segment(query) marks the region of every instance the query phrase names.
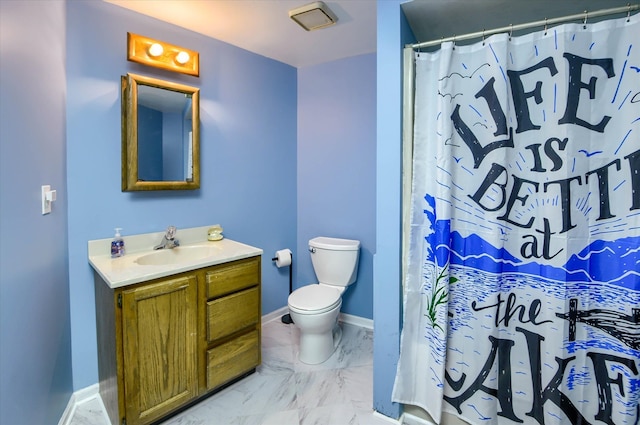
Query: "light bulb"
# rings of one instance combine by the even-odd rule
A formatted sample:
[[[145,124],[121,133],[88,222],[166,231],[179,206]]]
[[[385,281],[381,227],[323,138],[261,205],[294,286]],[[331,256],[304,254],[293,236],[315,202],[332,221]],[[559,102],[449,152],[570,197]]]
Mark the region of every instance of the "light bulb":
[[[157,43],[152,43],[148,50],[149,55],[153,57],[157,57],[163,54],[163,50],[164,50],[161,44]]]
[[[182,51],[178,53],[175,60],[176,60],[176,62],[182,65],[186,64],[189,61],[190,57],[188,53],[184,51]]]

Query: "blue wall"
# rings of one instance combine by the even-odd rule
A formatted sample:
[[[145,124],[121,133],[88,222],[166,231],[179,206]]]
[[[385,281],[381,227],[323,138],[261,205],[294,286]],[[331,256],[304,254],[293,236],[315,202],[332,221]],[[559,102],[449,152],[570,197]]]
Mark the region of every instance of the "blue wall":
[[[10,425],[54,424],[58,422],[72,392],[71,347],[67,253],[67,207],[65,145],[65,7],[62,1],[34,2],[0,1],[0,208],[0,423]],[[58,192],[50,215],[41,215],[41,187],[47,183]]]
[[[377,240],[374,264],[374,409],[388,416],[396,418],[401,414],[401,405],[390,402],[399,355],[402,295],[401,274],[401,237],[402,149],[402,49],[405,44],[415,41],[400,6],[401,0],[378,0],[377,5],[377,117],[376,235]]]
[[[184,131],[182,113],[170,112],[162,112],[162,138],[156,140],[162,140],[163,174],[163,180],[186,180],[184,164],[185,163],[184,152],[186,143],[178,143],[175,141],[183,141],[183,135]]]
[[[285,305],[288,292],[288,274],[281,273],[270,260],[276,250],[296,242],[296,178],[297,71],[293,67],[101,1],[83,2],[67,2],[67,148],[69,211],[69,262],[74,389],[78,390],[98,382],[93,277],[87,258],[87,240],[112,237],[114,227],[123,227],[123,235],[162,231],[170,224],[185,228],[221,223],[226,237],[264,249],[262,308],[267,313]],[[193,86],[200,87],[201,147],[201,189],[194,191],[139,193],[122,193],[120,179],[120,77],[128,72],[136,73]],[[126,32],[136,33],[187,47],[200,52],[200,78],[153,69],[126,60]]]
[[[162,126],[163,120],[163,114],[159,111],[146,107],[142,105],[138,105],[137,115],[138,113],[138,179],[146,181],[163,180],[163,144],[156,141],[163,140],[163,130]]]
[[[300,259],[296,286],[316,281],[305,246],[309,238],[320,235],[356,238],[363,241],[358,281],[346,294],[343,312],[364,317],[374,317],[374,252],[381,244],[376,239],[376,212],[382,208],[376,198],[376,112],[376,54],[364,55],[297,70],[289,66],[104,2],[2,2],[2,85],[1,226],[1,311],[2,365],[1,423],[56,423],[72,392],[97,383],[97,363],[93,277],[87,258],[87,240],[112,237],[114,227],[124,227],[124,235],[161,231],[170,223],[182,228],[221,223],[227,237],[263,248],[263,314],[287,305],[288,271],[277,269],[270,260],[275,250],[289,246]],[[120,75],[139,73],[201,88],[202,189],[188,192],[124,193],[120,191]],[[201,51],[201,78],[196,78],[157,70],[126,61],[126,31],[139,33]],[[59,191],[53,215],[40,216],[40,184],[50,184]],[[375,369],[389,369],[388,363],[378,363]],[[38,125],[32,123],[37,111]]]
[[[161,231],[170,223],[182,228],[222,223],[226,236],[263,248],[263,314],[286,305],[289,272],[276,269],[269,259],[277,249],[291,246],[299,264],[296,286],[315,281],[306,249],[307,239],[321,234],[358,238],[364,242],[358,281],[345,301],[344,312],[374,318],[374,409],[397,418],[402,407],[390,401],[398,357],[401,308],[401,112],[401,47],[412,39],[399,5],[403,0],[377,0],[377,55],[365,55],[298,70],[283,64],[100,1],[84,2],[0,1],[0,264],[0,424],[56,424],[72,392],[97,383],[97,365],[93,279],[87,260],[87,240],[111,237],[115,226],[123,226],[126,234]],[[121,193],[120,188],[120,77],[129,71],[201,87],[202,189],[191,192]],[[201,78],[187,77],[126,62],[126,31],[136,32],[197,50],[201,53]],[[40,187],[48,183],[59,192],[51,215],[40,215]],[[376,104],[374,120],[364,111]],[[352,108],[345,117],[343,105]],[[338,129],[326,126],[327,119]]]
[[[297,164],[298,200],[297,229],[298,233],[297,252],[297,277],[294,287],[317,282],[308,251],[308,240],[317,236],[326,236],[360,240],[361,244],[357,281],[344,294],[341,312],[373,319],[373,254],[375,250],[375,215],[376,71],[376,54],[368,54],[298,69],[298,151]]]

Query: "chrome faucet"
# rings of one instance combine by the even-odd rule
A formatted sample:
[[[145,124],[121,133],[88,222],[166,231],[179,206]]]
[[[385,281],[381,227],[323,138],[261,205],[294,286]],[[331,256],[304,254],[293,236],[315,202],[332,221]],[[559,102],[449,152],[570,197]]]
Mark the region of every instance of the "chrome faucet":
[[[166,231],[160,244],[154,247],[154,250],[165,249],[172,249],[179,246],[179,240],[174,238],[177,232],[176,226],[169,226]]]

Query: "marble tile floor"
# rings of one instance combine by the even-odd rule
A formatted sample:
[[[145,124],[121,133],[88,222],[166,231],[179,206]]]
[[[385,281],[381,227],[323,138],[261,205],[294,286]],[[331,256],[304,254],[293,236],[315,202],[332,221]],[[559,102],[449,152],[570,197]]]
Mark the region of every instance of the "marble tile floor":
[[[334,354],[321,365],[306,365],[297,360],[299,332],[295,326],[282,324],[279,318],[263,324],[262,343],[262,363],[253,374],[162,423],[162,425],[386,425],[398,423],[373,412],[373,335],[371,330],[343,323],[343,339]],[[100,398],[94,398],[77,406],[69,425],[109,425]]]

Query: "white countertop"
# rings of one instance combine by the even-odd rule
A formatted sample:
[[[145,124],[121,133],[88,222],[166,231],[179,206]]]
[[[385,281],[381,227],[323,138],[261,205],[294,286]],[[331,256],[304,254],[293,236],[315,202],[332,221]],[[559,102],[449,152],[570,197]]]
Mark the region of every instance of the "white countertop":
[[[204,226],[199,228],[179,229],[175,237],[180,241],[180,247],[175,248],[196,246],[209,247],[214,247],[211,256],[184,261],[177,264],[147,265],[141,265],[136,262],[139,258],[155,252],[152,247],[159,244],[165,232],[153,233],[129,236],[124,236],[126,254],[122,257],[111,258],[110,249],[112,238],[88,241],[89,263],[112,289],[213,265],[255,256],[261,255],[264,250],[225,238],[218,241],[207,241],[207,231],[211,226]]]

